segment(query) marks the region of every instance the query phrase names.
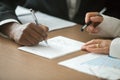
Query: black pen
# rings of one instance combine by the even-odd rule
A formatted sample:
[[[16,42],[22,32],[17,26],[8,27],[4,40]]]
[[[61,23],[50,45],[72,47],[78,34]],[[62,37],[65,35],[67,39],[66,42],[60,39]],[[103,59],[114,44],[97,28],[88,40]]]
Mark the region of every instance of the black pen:
[[[34,10],[30,9],[31,13],[36,24],[39,25],[37,18],[35,15],[35,14]],[[48,44],[47,40],[44,40],[46,44]]]
[[[91,23],[92,25],[92,21],[89,21],[89,22],[85,24],[85,25],[81,27],[81,31],[83,32],[85,28],[89,26]],[[100,15],[106,11],[106,8],[104,8],[99,12],[99,16]]]

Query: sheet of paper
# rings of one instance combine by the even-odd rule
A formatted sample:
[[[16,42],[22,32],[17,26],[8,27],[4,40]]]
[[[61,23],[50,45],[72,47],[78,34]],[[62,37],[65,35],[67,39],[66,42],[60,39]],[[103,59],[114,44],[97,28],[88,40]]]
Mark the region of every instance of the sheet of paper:
[[[87,54],[80,56],[64,61],[63,61],[57,64],[64,66],[65,66],[72,69],[82,72],[96,76],[100,78],[110,79],[111,80],[115,80],[120,79],[120,59],[118,59],[112,58],[106,55],[94,54],[95,53],[91,53]]]
[[[48,26],[50,31],[53,30],[59,29],[67,27],[70,27],[76,25],[76,23],[69,21],[56,17],[50,15],[37,11],[35,14],[38,20],[39,24],[42,24]],[[34,22],[32,15],[28,13],[30,12],[29,9],[28,9],[21,7],[17,7],[16,11],[16,15],[17,14],[19,19],[22,23],[33,22]],[[20,15],[24,14],[23,15],[25,16],[18,16]],[[24,15],[27,14],[29,15]]]
[[[40,42],[39,45],[34,46],[30,47],[29,45],[29,47],[27,46],[19,47],[18,49],[32,53],[43,57],[51,59],[59,57],[64,55],[69,54],[76,51],[80,50],[82,45],[85,43],[78,41],[68,38],[62,36],[58,36],[47,40],[48,41],[48,45],[46,44],[44,43],[46,42]]]
[[[16,10],[15,11],[17,16],[22,16],[31,14],[30,10],[22,7],[21,6],[17,6]]]

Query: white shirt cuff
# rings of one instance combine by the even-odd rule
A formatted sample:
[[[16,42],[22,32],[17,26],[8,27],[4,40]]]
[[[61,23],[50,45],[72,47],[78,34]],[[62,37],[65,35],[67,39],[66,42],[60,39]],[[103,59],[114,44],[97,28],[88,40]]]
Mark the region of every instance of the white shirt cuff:
[[[16,22],[19,23],[17,20],[13,19],[7,19],[5,20],[4,20],[0,22],[0,26],[1,26],[8,23],[12,22]],[[8,37],[0,32],[0,35],[4,37],[8,38]]]
[[[120,58],[120,38],[116,38],[111,42],[110,51],[109,55],[112,57]]]
[[[4,24],[12,22],[16,22],[19,23],[17,20],[13,19],[5,19],[7,20],[0,21],[0,26],[4,25]]]
[[[100,31],[96,34],[94,35],[99,35],[103,37],[116,37],[120,36],[120,27],[119,29],[120,24],[120,20],[116,18],[104,15],[103,14],[104,19],[102,23],[98,26],[99,30]]]

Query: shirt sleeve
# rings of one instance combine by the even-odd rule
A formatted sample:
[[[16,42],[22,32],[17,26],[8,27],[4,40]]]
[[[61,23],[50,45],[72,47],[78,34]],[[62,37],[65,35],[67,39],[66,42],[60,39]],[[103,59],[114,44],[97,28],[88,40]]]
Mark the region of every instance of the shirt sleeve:
[[[7,19],[5,20],[4,20],[0,22],[0,26],[1,26],[8,23],[12,22],[16,22],[19,23],[17,20],[13,19]]]
[[[4,20],[0,22],[0,26],[1,26],[8,23],[12,22],[16,22],[19,23],[17,20],[13,19],[7,19],[5,20]],[[5,35],[0,32],[0,35],[6,38],[7,38],[9,37]]]
[[[114,38],[116,39],[112,40],[111,44],[110,49],[109,55],[113,57],[120,58],[120,38]]]
[[[104,37],[111,37],[115,38],[116,37],[120,37],[120,20],[116,18],[104,15],[103,16],[104,20],[103,21],[98,27],[99,28],[99,32],[96,34],[93,35],[98,35]]]

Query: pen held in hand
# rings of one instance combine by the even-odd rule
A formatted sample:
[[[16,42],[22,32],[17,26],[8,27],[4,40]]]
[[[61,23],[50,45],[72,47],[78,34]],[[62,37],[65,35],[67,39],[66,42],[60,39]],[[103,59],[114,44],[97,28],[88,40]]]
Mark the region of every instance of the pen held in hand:
[[[35,14],[34,10],[30,9],[30,11],[36,24],[39,25],[37,18],[35,15]],[[44,40],[46,44],[48,44],[47,40]]]
[[[85,25],[81,27],[81,31],[83,32],[85,28],[89,26],[91,23],[92,25],[92,21],[89,21],[89,22],[85,24]],[[106,11],[106,8],[104,8],[99,12],[98,16],[99,16]]]
[[[81,27],[81,31],[83,32],[85,28],[91,24],[92,24],[92,21],[89,21],[89,22],[85,24],[85,25]]]
[[[36,24],[39,25],[37,18],[35,15],[35,14],[34,10],[30,9],[31,13]]]

